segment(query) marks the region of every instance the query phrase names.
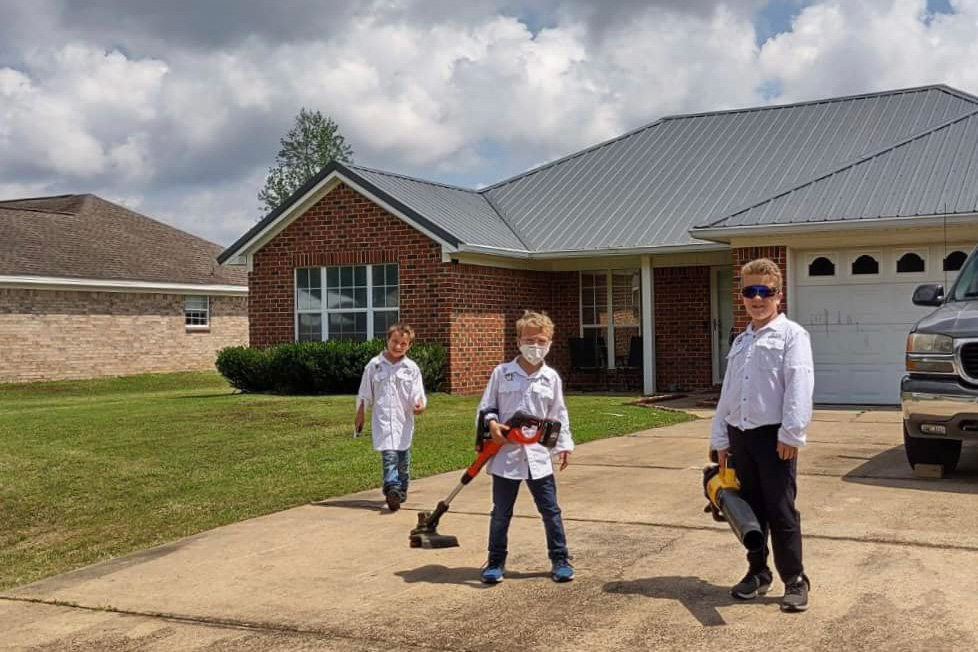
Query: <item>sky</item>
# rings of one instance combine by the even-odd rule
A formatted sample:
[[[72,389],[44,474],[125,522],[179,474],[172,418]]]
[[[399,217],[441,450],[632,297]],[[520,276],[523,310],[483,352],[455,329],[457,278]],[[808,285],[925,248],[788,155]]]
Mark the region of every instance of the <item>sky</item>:
[[[477,189],[672,114],[775,104],[939,83],[978,95],[978,0],[532,0],[167,0],[0,0],[0,199],[72,193],[93,193],[223,245],[229,245],[265,214],[256,196],[300,107],[330,115],[352,148],[356,164]]]

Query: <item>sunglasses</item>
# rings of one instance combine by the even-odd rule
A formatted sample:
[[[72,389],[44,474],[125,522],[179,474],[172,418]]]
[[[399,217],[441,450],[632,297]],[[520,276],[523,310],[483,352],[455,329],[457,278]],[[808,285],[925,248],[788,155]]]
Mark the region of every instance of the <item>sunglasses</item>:
[[[750,299],[760,296],[762,298],[768,298],[777,295],[779,291],[779,288],[773,288],[763,284],[761,285],[753,285],[742,288],[741,293],[743,297]]]

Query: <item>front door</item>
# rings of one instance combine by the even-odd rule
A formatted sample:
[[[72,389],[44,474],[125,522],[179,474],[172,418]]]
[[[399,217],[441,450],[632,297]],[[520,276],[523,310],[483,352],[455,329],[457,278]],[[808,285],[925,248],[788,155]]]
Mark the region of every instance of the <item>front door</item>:
[[[733,285],[733,269],[729,267],[718,267],[711,270],[712,324],[713,382],[720,385],[725,374],[727,358],[730,346],[730,337],[734,324],[732,297]]]

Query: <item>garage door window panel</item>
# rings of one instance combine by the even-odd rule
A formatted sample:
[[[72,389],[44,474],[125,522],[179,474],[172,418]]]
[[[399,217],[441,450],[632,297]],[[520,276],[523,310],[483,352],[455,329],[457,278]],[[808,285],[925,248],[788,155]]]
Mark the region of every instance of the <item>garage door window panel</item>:
[[[836,264],[834,255],[827,254],[816,254],[808,257],[807,273],[809,278],[834,278],[836,274]]]
[[[967,253],[960,250],[956,250],[949,253],[943,260],[943,271],[959,271],[967,258]]]
[[[879,277],[880,273],[880,262],[881,256],[879,252],[871,253],[858,253],[853,255],[851,260],[850,271],[852,277],[857,278],[866,278]]]

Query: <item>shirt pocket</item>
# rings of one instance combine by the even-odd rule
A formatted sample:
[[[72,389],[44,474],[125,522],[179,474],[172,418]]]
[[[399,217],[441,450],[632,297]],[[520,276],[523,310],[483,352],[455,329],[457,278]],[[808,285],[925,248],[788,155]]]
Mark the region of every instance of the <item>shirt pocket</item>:
[[[554,396],[554,391],[552,387],[546,384],[540,383],[539,382],[532,384],[531,391],[535,398],[539,403],[543,404],[552,400]]]
[[[756,342],[755,347],[755,353],[759,367],[766,369],[779,369],[782,367],[784,356],[785,343],[784,339],[776,338],[765,338]]]
[[[405,397],[410,398],[415,384],[415,376],[413,372],[409,371],[399,371],[396,375],[396,379],[399,389]]]
[[[498,392],[501,398],[505,396],[506,404],[509,405],[519,401],[519,397],[523,389],[522,383],[515,379],[510,380],[504,379],[499,383]]]

